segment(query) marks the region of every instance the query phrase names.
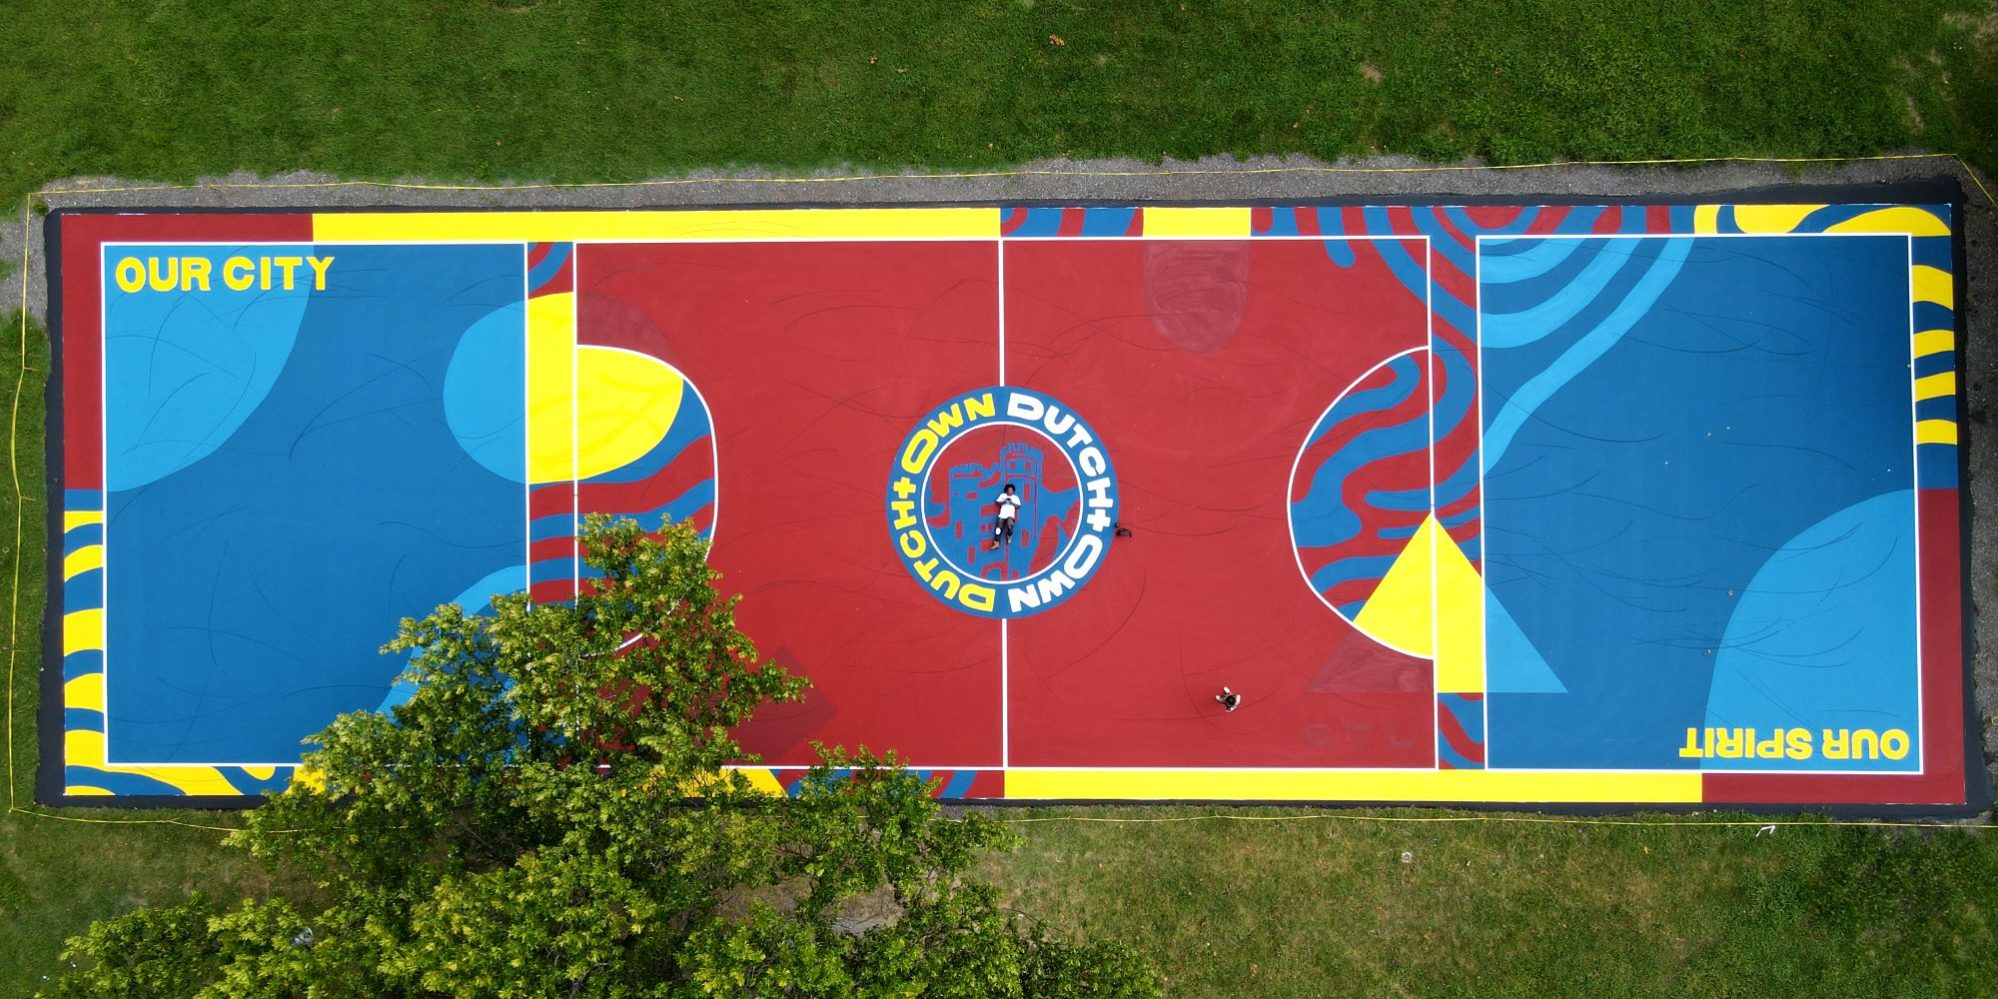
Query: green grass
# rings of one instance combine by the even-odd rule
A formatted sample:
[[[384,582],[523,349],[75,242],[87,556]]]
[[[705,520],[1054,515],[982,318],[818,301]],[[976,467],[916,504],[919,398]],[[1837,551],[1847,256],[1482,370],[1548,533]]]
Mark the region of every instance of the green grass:
[[[268,173],[306,167],[358,178],[626,180],[708,166],[985,168],[1041,157],[1403,153],[1444,161],[1475,155],[1495,162],[1743,155],[1856,156],[1918,146],[1998,164],[1998,30],[1990,0],[1602,3],[1598,0],[1468,3],[1411,0],[1094,3],[1024,0],[847,4],[777,0],[749,4],[443,0],[429,4],[75,1],[15,4],[5,32],[14,45],[0,71],[0,197],[12,197],[54,178],[107,174],[178,182],[239,169]]]
[[[105,810],[69,810],[60,819],[32,813],[33,772],[37,756],[35,719],[38,633],[42,602],[43,418],[41,387],[48,370],[47,340],[41,325],[30,322],[26,329],[26,376],[18,410],[0,411],[0,420],[18,419],[12,470],[29,496],[17,512],[11,479],[0,484],[0,573],[11,575],[19,558],[18,601],[0,612],[19,615],[9,653],[12,683],[9,804],[27,810],[0,813],[0,996],[27,996],[54,970],[63,939],[80,932],[94,919],[117,914],[139,905],[177,901],[193,888],[204,888],[230,898],[268,891],[269,878],[245,852],[220,848],[220,832],[163,824],[160,819],[208,825],[232,824],[233,815],[184,811],[137,813]],[[0,319],[0,397],[12,402],[22,357],[20,315],[16,311]],[[15,550],[13,524],[18,511],[26,535],[19,551]]]
[[[1998,967],[1998,847],[1988,832],[1783,827],[1773,834],[1682,819],[1646,825],[1394,824],[1320,818],[1301,821],[1206,821],[1150,824],[1052,823],[1021,826],[1028,838],[1021,852],[988,865],[1024,910],[1053,923],[1133,942],[1159,960],[1181,996],[1305,995],[1968,995],[1989,989],[1989,968]],[[1068,810],[1051,814],[1148,818],[1195,813],[1188,809]],[[1382,814],[1433,817],[1439,813],[1407,810]]]
[[[56,179],[103,174],[174,182],[233,171],[319,170],[361,179],[621,181],[705,167],[990,168],[1042,157],[1396,154],[1498,162],[1724,156],[1859,156],[1915,147],[1960,153],[1989,170],[1998,164],[1998,17],[1990,0],[1684,2],[1663,4],[1378,2],[1086,3],[1022,0],[955,4],[440,2],[422,3],[15,3],[0,20],[11,47],[0,77],[0,204]],[[1998,960],[1998,849],[1987,835],[1788,828],[1757,839],[1749,829],[1682,826],[1387,825],[1317,821],[1021,825],[1027,845],[989,868],[1026,909],[1060,924],[1134,940],[1162,962],[1178,994],[1966,994],[1984,989]],[[269,877],[209,831],[172,826],[82,824],[17,813],[0,816],[0,995],[26,995],[52,967],[61,939],[95,919],[201,887],[225,896],[268,891]],[[48,362],[41,330],[31,328],[15,470],[29,498],[21,511],[0,487],[0,530],[23,514],[12,742],[15,800],[31,795],[43,518],[40,383]],[[143,818],[228,824],[214,813],[144,813]],[[12,387],[20,364],[0,346],[0,384]],[[1182,811],[1094,810],[1087,815],[1161,817]],[[72,817],[132,820],[130,813],[72,812]]]

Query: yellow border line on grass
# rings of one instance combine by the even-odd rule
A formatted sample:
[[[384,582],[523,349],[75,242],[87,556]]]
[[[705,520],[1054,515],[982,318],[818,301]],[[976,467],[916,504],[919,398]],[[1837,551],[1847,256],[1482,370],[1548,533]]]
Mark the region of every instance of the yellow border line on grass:
[[[165,819],[102,819],[63,815],[17,804],[14,729],[24,496],[18,474],[18,412],[27,369],[29,289],[33,199],[146,191],[362,188],[440,191],[512,191],[663,187],[709,184],[815,184],[899,180],[968,180],[1035,176],[1089,178],[1307,174],[1391,174],[1508,171],[1586,167],[1676,166],[1725,163],[1766,164],[1848,163],[1934,159],[1954,160],[1984,196],[1988,206],[1998,201],[1962,156],[1950,153],[1911,153],[1847,157],[1751,157],[1737,156],[1553,162],[1495,165],[1437,165],[1406,167],[1301,166],[1108,171],[1040,169],[973,171],[920,174],[862,174],[820,177],[716,177],[617,182],[541,183],[512,185],[432,184],[379,181],[272,182],[134,185],[31,192],[23,196],[20,324],[17,377],[10,409],[8,456],[15,501],[7,676],[7,812],[77,823],[112,825],[166,825],[225,832],[238,828]],[[1152,817],[1048,816],[1000,819],[1006,823],[1083,822],[1114,824],[1149,824],[1215,820],[1254,822],[1328,820],[1389,823],[1467,823],[1486,822],[1663,827],[1877,827],[1938,828],[1957,827],[1954,823],[1847,820],[1757,822],[1753,820],[1684,821],[1512,815],[1388,816],[1319,813],[1281,816],[1228,814]]]

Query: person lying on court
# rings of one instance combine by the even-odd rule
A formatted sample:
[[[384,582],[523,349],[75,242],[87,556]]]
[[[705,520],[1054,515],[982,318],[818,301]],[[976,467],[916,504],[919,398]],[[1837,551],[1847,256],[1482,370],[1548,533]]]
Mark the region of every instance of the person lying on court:
[[[1014,531],[1017,514],[1021,501],[1012,484],[1006,484],[997,499],[998,513],[994,538],[995,545],[999,543],[1010,544]]]

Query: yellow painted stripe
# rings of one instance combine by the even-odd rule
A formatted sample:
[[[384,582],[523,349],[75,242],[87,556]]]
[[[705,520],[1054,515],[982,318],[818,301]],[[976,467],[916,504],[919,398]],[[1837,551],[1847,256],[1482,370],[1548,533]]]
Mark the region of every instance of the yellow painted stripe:
[[[86,785],[69,785],[64,788],[64,794],[70,796],[113,796],[113,792],[103,788]]]
[[[70,612],[63,616],[63,652],[65,656],[81,651],[104,649],[104,615],[102,609],[88,609]]]
[[[1912,268],[1911,276],[1914,301],[1929,302],[1953,309],[1953,281],[1949,272],[1927,265],[1917,265]]]
[[[1148,207],[1143,210],[1143,234],[1148,237],[1249,237],[1252,231],[1251,209],[1247,208],[1160,208]]]
[[[577,350],[574,317],[576,298],[572,291],[530,298],[528,305],[528,358],[527,373],[529,474],[531,483],[563,481],[580,476],[575,461],[576,372]],[[623,414],[637,422],[647,422],[643,410]],[[664,418],[670,421],[674,411],[668,410]]]
[[[785,792],[782,785],[771,770],[767,768],[742,768],[739,772],[745,776],[756,791],[773,796],[783,796]]]
[[[1918,332],[1914,335],[1913,346],[1914,355],[1918,357],[1947,352],[1953,352],[1955,348],[1954,330],[1949,329],[1935,329]]]
[[[661,240],[908,239],[994,239],[999,236],[1001,217],[998,208],[874,208],[870,209],[810,209],[638,211],[330,213],[314,215],[314,239],[322,241],[479,241],[483,242]]]
[[[1733,217],[1738,230],[1747,233],[1787,233],[1795,231],[1808,215],[1826,206],[1819,204],[1813,205],[1734,205]]]
[[[105,710],[103,673],[89,673],[75,677],[64,684],[64,708],[80,708],[101,712]]]
[[[1869,233],[1902,234],[1916,236],[1950,236],[1950,228],[1940,217],[1926,210],[1909,206],[1893,206],[1872,211],[1826,227],[1824,231],[1835,233]]]
[[[1699,205],[1694,208],[1694,232],[1704,234],[1716,233],[1718,229],[1718,217],[1721,205]]]
[[[63,521],[63,530],[67,532],[80,526],[92,524],[101,524],[103,520],[103,511],[65,511]]]
[[[140,775],[165,783],[188,795],[241,796],[240,792],[224,778],[217,768],[205,766],[124,766],[112,767],[105,764],[105,738],[102,732],[84,730],[69,730],[64,737],[65,765],[106,772]]]
[[[104,563],[104,550],[102,545],[89,545],[65,556],[63,562],[63,579],[68,580],[90,570],[102,568]]]
[[[1941,419],[1919,420],[1916,425],[1916,439],[1919,444],[1943,444],[1954,445],[1958,443],[1957,425],[1954,421]]]
[[[1157,800],[1162,799],[1360,801],[1398,800],[1411,801],[1553,803],[1697,803],[1703,799],[1700,773],[1529,773],[1482,770],[1327,772],[1275,771],[1217,771],[1059,770],[1012,769],[1007,772],[1005,789],[1007,798]]]
[[[1954,396],[1956,391],[1956,377],[1954,372],[1944,372],[1919,378],[1915,382],[1915,399],[1920,400]]]

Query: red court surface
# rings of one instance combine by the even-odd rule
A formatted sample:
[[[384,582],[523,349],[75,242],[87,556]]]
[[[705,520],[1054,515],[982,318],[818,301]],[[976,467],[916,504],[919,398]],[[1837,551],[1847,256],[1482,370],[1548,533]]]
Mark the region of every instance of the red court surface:
[[[407,692],[377,647],[396,616],[522,589],[545,601],[574,593],[581,518],[597,512],[696,526],[762,653],[813,684],[804,702],[766,708],[743,733],[753,782],[789,791],[822,744],[896,751],[951,799],[1361,801],[1630,805],[1779,804],[1944,810],[1975,806],[1964,689],[1955,207],[1925,188],[1900,201],[1614,205],[909,208],[645,212],[62,215],[58,220],[61,508],[53,513],[45,800],[138,803],[240,798],[284,785],[302,739],[342,710],[392,709]]]

